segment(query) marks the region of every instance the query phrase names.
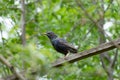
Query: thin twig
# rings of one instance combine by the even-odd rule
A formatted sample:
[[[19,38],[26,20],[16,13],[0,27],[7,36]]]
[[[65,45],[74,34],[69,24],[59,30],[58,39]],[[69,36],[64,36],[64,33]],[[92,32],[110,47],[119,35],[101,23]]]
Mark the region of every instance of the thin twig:
[[[89,26],[88,32],[83,36],[81,40],[84,41],[85,41],[85,40],[87,36],[91,31],[93,28],[93,26],[91,26],[90,28]],[[81,44],[79,39],[78,50],[80,48],[80,44]]]
[[[80,20],[79,18],[79,20],[75,22],[71,29],[71,30],[64,36],[68,38],[70,35],[70,33],[74,31],[80,23],[81,18]]]
[[[102,66],[107,74],[109,74],[108,68],[107,67],[104,62],[103,56],[101,54],[100,57],[100,61],[102,62]],[[104,54],[103,52],[102,54]]]
[[[115,53],[114,51],[114,57],[110,65],[111,68],[114,68],[116,60],[117,60],[118,53],[118,49],[117,48]]]
[[[15,74],[18,79],[22,80],[26,80],[21,74],[16,71],[15,67],[10,64],[1,54],[0,57],[0,61],[10,69],[13,74]]]
[[[2,43],[3,47],[4,46],[4,42],[2,30],[2,26],[0,22],[0,32]]]
[[[106,9],[105,11],[104,9],[104,13],[108,12],[107,11],[110,7],[113,2],[113,0],[110,0],[110,2]]]

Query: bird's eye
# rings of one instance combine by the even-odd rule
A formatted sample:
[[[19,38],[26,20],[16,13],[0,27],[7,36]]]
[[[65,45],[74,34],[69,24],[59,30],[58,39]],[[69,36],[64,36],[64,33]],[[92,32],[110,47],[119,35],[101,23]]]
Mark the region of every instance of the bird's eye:
[[[49,33],[47,33],[47,35],[52,35]]]
[[[48,34],[50,34],[49,32]]]

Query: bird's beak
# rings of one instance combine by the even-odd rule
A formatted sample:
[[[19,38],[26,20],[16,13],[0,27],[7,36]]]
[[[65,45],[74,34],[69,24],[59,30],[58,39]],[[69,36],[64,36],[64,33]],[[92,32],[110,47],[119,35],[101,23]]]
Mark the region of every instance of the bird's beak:
[[[42,33],[43,35],[47,35],[47,33]]]

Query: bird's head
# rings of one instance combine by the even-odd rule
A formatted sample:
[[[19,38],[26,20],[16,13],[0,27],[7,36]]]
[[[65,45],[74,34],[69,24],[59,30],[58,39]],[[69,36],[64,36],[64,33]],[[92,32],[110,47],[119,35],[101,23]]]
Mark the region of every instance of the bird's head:
[[[51,32],[48,32],[44,34],[47,35],[50,40],[57,38],[57,35],[55,33]]]

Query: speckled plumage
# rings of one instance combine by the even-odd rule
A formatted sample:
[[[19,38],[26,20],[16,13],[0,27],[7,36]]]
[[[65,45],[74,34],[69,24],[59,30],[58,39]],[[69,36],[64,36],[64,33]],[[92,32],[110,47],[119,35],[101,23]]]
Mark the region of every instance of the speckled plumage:
[[[67,55],[67,53],[70,53],[68,52],[73,53],[77,53],[77,49],[76,49],[67,43],[67,41],[63,39],[57,37],[57,35],[52,32],[47,32],[46,34],[50,40],[52,44],[56,51],[57,51],[65,55]]]

